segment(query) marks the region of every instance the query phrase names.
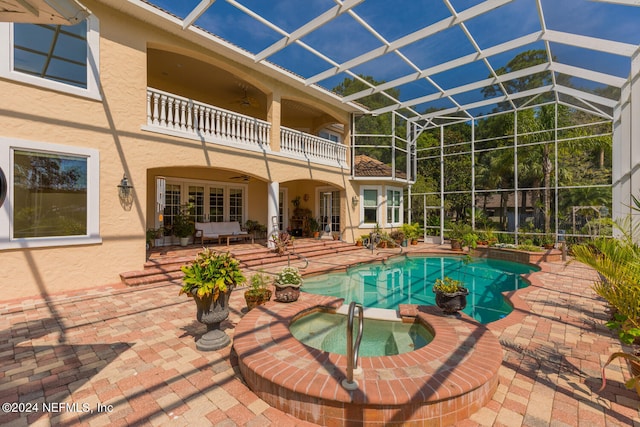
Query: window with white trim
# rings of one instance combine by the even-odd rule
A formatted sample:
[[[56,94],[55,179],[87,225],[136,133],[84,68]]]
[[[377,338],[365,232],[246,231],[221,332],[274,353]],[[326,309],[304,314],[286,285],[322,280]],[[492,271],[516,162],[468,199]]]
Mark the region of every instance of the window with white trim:
[[[13,23],[0,23],[0,76],[14,80],[76,95],[97,99],[101,99],[98,87],[99,51],[99,24],[96,16],[90,16],[85,20],[72,26],[43,24]]]
[[[0,138],[0,166],[8,182],[7,199],[0,209],[0,248],[59,246],[100,242],[99,231],[99,152],[95,150],[29,141]]]
[[[386,220],[388,226],[398,226],[402,224],[403,220],[403,194],[402,189],[399,188],[387,187],[386,192],[386,207],[387,215]]]
[[[361,220],[360,222],[362,227],[375,227],[376,224],[380,224],[381,219],[380,210],[381,187],[377,186],[361,186],[360,190],[361,208],[360,216]]]

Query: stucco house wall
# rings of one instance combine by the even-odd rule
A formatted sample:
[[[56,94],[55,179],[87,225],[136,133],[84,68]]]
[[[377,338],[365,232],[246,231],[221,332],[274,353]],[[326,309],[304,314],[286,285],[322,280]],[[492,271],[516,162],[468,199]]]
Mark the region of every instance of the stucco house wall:
[[[343,190],[348,200],[357,193],[348,179],[349,169],[316,165],[279,155],[254,152],[149,132],[141,129],[146,122],[147,48],[151,46],[192,55],[197,52],[200,59],[222,67],[260,87],[272,102],[267,115],[277,126],[280,122],[278,100],[289,98],[308,102],[348,126],[349,111],[287,84],[246,65],[106,6],[102,2],[86,1],[86,5],[99,19],[99,77],[101,100],[90,99],[0,78],[0,107],[2,118],[0,137],[10,140],[21,140],[66,146],[97,149],[99,154],[99,242],[83,245],[2,249],[0,259],[4,298],[41,294],[50,294],[119,282],[119,272],[141,269],[146,257],[145,246],[145,231],[153,222],[154,175],[178,171],[182,176],[207,177],[216,169],[250,173],[255,180],[249,187],[249,217],[265,218],[266,183],[311,180]],[[133,203],[129,211],[120,205],[117,187],[125,173],[133,187]],[[278,141],[274,141],[273,148],[277,150]]]

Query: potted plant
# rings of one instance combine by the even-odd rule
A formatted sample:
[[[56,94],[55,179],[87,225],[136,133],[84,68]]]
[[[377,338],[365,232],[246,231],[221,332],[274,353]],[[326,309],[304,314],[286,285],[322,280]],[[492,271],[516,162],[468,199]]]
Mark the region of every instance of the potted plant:
[[[250,288],[244,292],[244,297],[249,311],[258,305],[262,305],[269,301],[272,295],[272,291],[268,287],[268,276],[261,271],[252,276],[250,280]]]
[[[466,232],[462,237],[462,245],[463,247],[467,247],[471,249],[475,249],[477,247],[478,235],[473,232]]]
[[[152,228],[148,228],[146,231],[146,239],[147,249],[149,249],[155,246],[159,246],[158,241],[162,238],[163,232],[163,228],[161,227],[157,229]]]
[[[280,232],[273,236],[271,240],[275,244],[274,251],[279,255],[283,255],[288,249],[288,245],[293,245],[294,237],[286,232]]]
[[[389,234],[385,232],[382,232],[378,234],[378,242],[377,247],[383,249],[388,247],[391,239],[390,240]]]
[[[463,310],[466,306],[466,297],[469,292],[468,290],[461,281],[450,278],[452,277],[444,276],[446,277],[436,279],[432,289],[436,296],[436,303],[438,307],[442,309],[445,315],[459,316],[458,311]]]
[[[336,240],[340,240],[340,233],[338,232],[332,232],[332,236],[333,240],[338,241]]]
[[[299,271],[296,267],[286,266],[276,275],[274,282],[275,294],[275,300],[281,302],[292,302],[297,300],[299,296],[300,290],[303,280]]]
[[[408,241],[413,245],[417,245],[420,234],[420,227],[418,223],[411,224],[402,224],[401,229],[405,236]]]
[[[320,234],[320,225],[318,221],[313,217],[309,217],[308,220],[308,225],[310,232],[314,238],[318,239]]]
[[[407,240],[404,232],[400,230],[394,230],[389,233],[389,237],[399,246],[407,247]]]
[[[180,238],[180,246],[187,246],[188,242],[188,238],[195,233],[195,226],[189,215],[190,208],[187,204],[183,206],[181,206],[177,214],[173,217],[172,226],[172,230],[174,235]]]
[[[356,246],[363,246],[363,237],[361,236],[357,238],[355,242]]]
[[[551,234],[544,234],[540,239],[540,245],[546,249],[553,249],[555,245],[555,237]]]
[[[265,236],[267,229],[267,228],[263,223],[262,225],[259,221],[251,220],[247,220],[245,223],[245,227],[246,231],[250,234],[252,234],[257,238]]]
[[[496,237],[494,232],[490,229],[484,229],[486,230],[482,230],[478,231],[478,239],[477,244],[485,246],[489,246],[496,243],[498,240]]]
[[[447,233],[451,243],[451,249],[457,251],[462,251],[463,247],[463,238],[468,234],[473,232],[470,225],[460,222],[456,222],[451,224],[450,229]]]
[[[220,323],[228,317],[229,313],[228,303],[230,294],[234,287],[242,283],[246,280],[239,267],[239,262],[228,253],[217,253],[208,248],[197,254],[193,262],[180,268],[184,274],[182,287],[179,294],[185,294],[194,299],[197,308],[196,319],[207,326],[207,332],[195,343],[198,349],[206,351],[215,350],[225,347],[230,341],[228,335],[219,329]]]

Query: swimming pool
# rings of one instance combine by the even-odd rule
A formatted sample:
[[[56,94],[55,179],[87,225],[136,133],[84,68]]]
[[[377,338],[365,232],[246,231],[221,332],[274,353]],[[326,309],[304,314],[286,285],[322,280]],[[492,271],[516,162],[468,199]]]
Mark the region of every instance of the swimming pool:
[[[435,295],[431,290],[436,278],[448,276],[463,282],[470,292],[467,298],[467,306],[463,311],[481,323],[489,323],[499,319],[510,313],[512,309],[502,296],[502,292],[520,289],[529,284],[519,276],[539,269],[529,265],[492,259],[464,257],[413,256],[392,258],[384,262],[357,266],[340,273],[333,273],[305,278],[303,290],[309,293],[345,298],[345,306],[353,300],[367,307],[395,309],[401,304],[435,305]]]
[[[364,323],[362,340],[359,349],[359,356],[388,356],[406,353],[423,347],[433,339],[433,335],[424,327],[418,323],[410,324],[397,321],[387,321],[365,318]],[[347,315],[322,312],[315,312],[302,317],[291,324],[290,331],[294,337],[308,346],[325,351],[347,355],[347,340],[346,335]],[[354,341],[357,334],[357,321],[354,325]]]

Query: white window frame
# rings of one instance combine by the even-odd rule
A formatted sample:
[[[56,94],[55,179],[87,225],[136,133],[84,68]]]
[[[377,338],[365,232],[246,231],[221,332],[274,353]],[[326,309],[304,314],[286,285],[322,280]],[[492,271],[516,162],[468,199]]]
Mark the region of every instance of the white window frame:
[[[95,244],[103,242],[100,236],[99,224],[100,188],[99,151],[94,149],[75,147],[48,143],[6,138],[0,137],[0,167],[4,172],[7,182],[7,196],[3,204],[0,208],[0,249],[28,248],[77,245]],[[15,198],[14,193],[14,150],[24,150],[82,157],[87,158],[87,235],[80,236],[31,237],[27,238],[13,238],[13,206],[12,202]]]
[[[385,219],[387,227],[397,227],[403,224],[403,215],[404,211],[403,206],[404,202],[403,197],[403,189],[400,187],[396,187],[386,186],[384,196],[384,209],[386,217]],[[388,217],[389,199],[388,201],[387,193],[390,191],[398,192],[400,196],[399,201],[400,199],[400,205],[398,206],[399,212],[399,222],[391,222],[391,218]]]
[[[87,19],[87,89],[19,72],[14,71],[14,38],[13,23],[0,22],[0,77],[60,92],[66,93],[96,100],[102,100],[98,84],[99,74],[99,43],[100,39],[99,30],[99,20],[94,15],[90,15]]]
[[[381,226],[383,217],[382,216],[382,204],[383,190],[382,186],[364,185],[359,188],[360,198],[360,221],[359,228],[368,228],[372,229],[376,227],[376,224]],[[377,223],[365,223],[364,206],[364,190],[377,190],[377,200],[376,211]]]

